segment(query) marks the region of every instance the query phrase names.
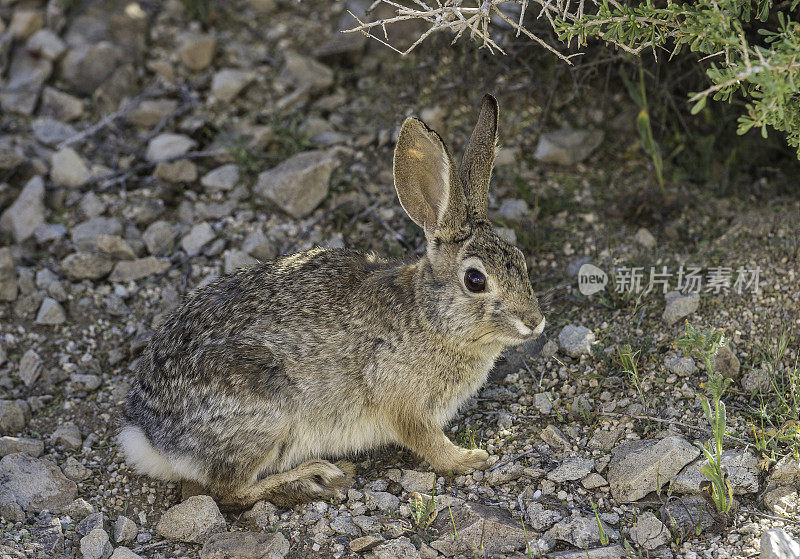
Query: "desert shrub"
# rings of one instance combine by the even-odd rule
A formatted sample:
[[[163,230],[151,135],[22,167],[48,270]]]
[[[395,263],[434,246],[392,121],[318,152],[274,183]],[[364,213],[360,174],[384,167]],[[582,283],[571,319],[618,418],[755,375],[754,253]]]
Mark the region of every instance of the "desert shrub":
[[[524,36],[564,60],[567,64],[593,41],[603,42],[633,55],[654,57],[660,64],[668,64],[688,54],[703,67],[706,77],[706,88],[683,92],[688,101],[687,107],[693,114],[703,111],[709,100],[731,103],[743,101],[738,120],[738,133],[743,134],[755,127],[767,138],[769,127],[785,135],[787,144],[795,149],[800,160],[800,28],[796,11],[800,0],[698,0],[687,2],[644,0],[438,0],[434,3],[410,0],[400,3],[393,0],[378,0],[375,4],[384,4],[395,8],[395,15],[375,21],[358,20],[353,30],[364,32],[392,47],[387,30],[393,24],[407,19],[425,22],[425,29],[403,53],[409,52],[435,32],[450,31],[457,38],[470,36],[492,52],[503,52],[503,38]]]

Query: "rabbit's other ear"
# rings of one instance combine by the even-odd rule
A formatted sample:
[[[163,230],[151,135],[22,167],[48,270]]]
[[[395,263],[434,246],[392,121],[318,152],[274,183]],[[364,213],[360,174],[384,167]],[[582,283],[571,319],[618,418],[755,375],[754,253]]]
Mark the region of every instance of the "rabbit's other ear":
[[[482,100],[477,123],[467,144],[460,168],[460,177],[464,189],[468,210],[472,216],[482,219],[487,218],[488,208],[488,192],[495,155],[495,149],[497,138],[499,107],[496,99],[491,94],[486,94]]]
[[[431,237],[434,232],[447,236],[459,230],[466,218],[466,203],[462,187],[450,154],[438,134],[429,128],[420,120],[408,117],[402,125],[394,154],[393,170],[395,187],[402,207],[415,223],[423,228],[427,237]]]

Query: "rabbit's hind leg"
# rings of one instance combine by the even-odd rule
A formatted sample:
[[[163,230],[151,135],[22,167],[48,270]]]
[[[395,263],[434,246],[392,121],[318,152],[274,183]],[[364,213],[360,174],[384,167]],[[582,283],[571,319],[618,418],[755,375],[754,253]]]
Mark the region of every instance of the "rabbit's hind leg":
[[[303,463],[288,471],[270,475],[257,481],[251,485],[239,489],[227,496],[221,496],[218,502],[222,510],[244,510],[250,508],[259,500],[267,500],[279,507],[287,507],[312,501],[332,498],[338,491],[351,485],[354,471],[353,465],[347,462],[332,463],[324,460],[312,460]]]

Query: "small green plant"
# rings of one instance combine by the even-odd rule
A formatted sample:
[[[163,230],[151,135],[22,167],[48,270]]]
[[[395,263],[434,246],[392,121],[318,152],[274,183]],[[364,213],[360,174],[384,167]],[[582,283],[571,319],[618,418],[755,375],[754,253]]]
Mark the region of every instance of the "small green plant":
[[[453,530],[453,537],[454,541],[458,541],[459,537],[459,536],[454,520],[451,507],[448,503],[448,511],[451,523]]]
[[[713,444],[711,440],[701,447],[707,459],[707,463],[701,467],[701,471],[708,480],[701,485],[701,489],[705,490],[719,513],[728,513],[733,505],[733,490],[727,475],[722,466],[722,451],[726,425],[726,410],[724,402],[718,399],[714,400],[714,410],[712,411],[709,399],[700,394],[701,403],[707,419],[712,428],[713,436]]]
[[[702,361],[707,369],[708,380],[704,385],[708,392],[717,400],[721,398],[731,381],[715,372],[714,357],[719,349],[728,345],[723,330],[711,328],[696,328],[686,321],[684,333],[676,340],[675,344],[685,355],[693,357]]]
[[[599,532],[600,536],[600,541],[603,546],[608,545],[609,541],[609,537],[605,531],[605,527],[600,519],[595,502],[590,497],[590,503],[592,507]]]
[[[477,431],[468,426],[464,429],[459,431],[456,435],[456,442],[461,446],[468,449],[475,449],[480,447],[480,446],[476,439]]]
[[[634,85],[621,68],[619,73],[628,91],[630,96],[639,108],[639,112],[636,119],[636,123],[643,149],[651,158],[658,183],[661,190],[662,194],[666,194],[664,183],[663,167],[664,168],[662,153],[659,146],[654,137],[650,121],[650,114],[647,99],[644,76],[644,71],[640,60],[639,62],[639,79],[638,84]]]
[[[638,368],[640,350],[634,351],[630,344],[624,344],[618,348],[618,362],[621,369],[627,376],[636,389],[641,399],[644,408],[648,407],[643,388],[641,379]]]
[[[434,487],[430,497],[424,496],[416,492],[412,494],[410,505],[412,524],[417,531],[424,533],[428,530],[436,518],[437,514],[435,503],[435,480]]]

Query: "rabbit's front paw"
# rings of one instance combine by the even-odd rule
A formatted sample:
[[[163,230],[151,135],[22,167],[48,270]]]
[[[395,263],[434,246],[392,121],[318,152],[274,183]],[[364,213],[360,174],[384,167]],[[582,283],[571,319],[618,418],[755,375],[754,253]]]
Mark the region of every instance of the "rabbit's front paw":
[[[459,463],[455,469],[453,470],[459,473],[466,473],[473,470],[482,470],[488,467],[487,461],[489,457],[488,452],[482,449],[460,449],[460,458]]]

